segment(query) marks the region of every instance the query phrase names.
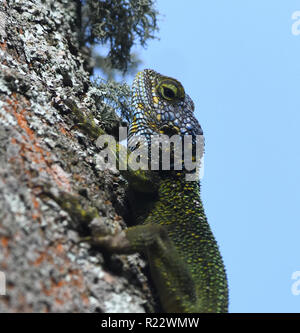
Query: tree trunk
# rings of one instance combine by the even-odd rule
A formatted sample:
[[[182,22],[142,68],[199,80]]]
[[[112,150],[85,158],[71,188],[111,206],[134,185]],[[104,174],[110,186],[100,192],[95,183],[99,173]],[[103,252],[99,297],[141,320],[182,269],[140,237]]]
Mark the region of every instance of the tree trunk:
[[[0,271],[4,273],[6,280],[6,295],[0,297],[0,312],[143,312],[151,308],[152,301],[143,270],[144,264],[138,255],[126,256],[109,256],[90,248],[88,244],[78,242],[79,238],[78,227],[67,212],[62,209],[56,202],[43,194],[45,186],[52,191],[71,193],[78,197],[84,207],[95,206],[101,218],[113,226],[125,224],[123,218],[127,212],[124,183],[120,176],[96,169],[95,158],[98,149],[90,138],[74,126],[74,117],[71,110],[62,102],[67,98],[81,108],[92,111],[96,107],[90,93],[94,88],[90,82],[86,59],[79,46],[78,29],[78,2],[65,0],[5,0],[0,2]]]

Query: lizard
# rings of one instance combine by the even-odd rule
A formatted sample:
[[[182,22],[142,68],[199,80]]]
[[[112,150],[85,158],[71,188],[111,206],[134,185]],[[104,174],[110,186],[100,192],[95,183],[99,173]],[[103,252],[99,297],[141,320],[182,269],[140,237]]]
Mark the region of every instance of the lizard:
[[[153,281],[156,288],[164,311],[175,313],[228,312],[228,286],[226,273],[222,258],[216,241],[208,223],[200,196],[200,181],[187,181],[185,170],[161,170],[130,172],[126,173],[132,188],[134,208],[138,225],[132,226],[116,234],[96,235],[89,237],[89,242],[95,245],[101,246],[114,253],[129,253],[140,252],[145,254],[148,260]],[[132,85],[132,100],[133,114],[129,128],[128,143],[138,136],[143,136],[150,145],[152,135],[159,134],[165,134],[169,136],[175,133],[181,136],[190,135],[194,138],[197,135],[203,135],[202,129],[194,114],[194,103],[178,80],[160,74],[153,70],[145,69],[137,74]],[[133,146],[131,154],[137,146]],[[148,182],[151,186],[144,186]],[[193,139],[192,145],[196,144]]]

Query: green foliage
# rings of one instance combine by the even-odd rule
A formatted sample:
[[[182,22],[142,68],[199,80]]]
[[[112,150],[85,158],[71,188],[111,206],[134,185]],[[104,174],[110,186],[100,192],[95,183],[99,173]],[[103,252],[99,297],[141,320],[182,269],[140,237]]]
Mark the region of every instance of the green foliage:
[[[158,30],[157,23],[157,12],[154,8],[154,0],[82,0],[81,4],[82,6],[82,18],[81,22],[84,42],[93,45],[97,43],[105,44],[109,46],[109,50],[108,59],[110,67],[125,71],[127,70],[128,66],[132,61],[130,50],[136,40],[144,47],[148,39],[154,38],[154,32]]]
[[[109,57],[106,57],[96,53],[94,57],[95,59],[95,68],[100,68],[103,74],[108,81],[115,80],[117,75],[122,76],[123,78],[127,76],[133,76],[135,75],[137,71],[139,66],[142,64],[142,61],[135,52],[131,54],[130,64],[129,62],[125,73],[117,69],[112,68],[111,66],[111,62]]]
[[[131,109],[131,88],[125,83],[120,83],[113,81],[106,81],[100,78],[98,78],[92,83],[95,88],[90,90],[90,97],[96,101],[97,108],[96,112],[95,117],[100,123],[105,124],[106,131],[110,132],[109,127],[115,127],[117,121],[119,125],[122,120],[128,121],[132,118]],[[116,110],[120,117],[120,118],[115,114]]]

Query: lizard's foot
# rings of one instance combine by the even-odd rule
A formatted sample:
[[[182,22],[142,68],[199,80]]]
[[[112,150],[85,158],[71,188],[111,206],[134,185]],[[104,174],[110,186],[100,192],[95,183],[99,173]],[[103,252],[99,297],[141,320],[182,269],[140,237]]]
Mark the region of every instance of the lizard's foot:
[[[75,102],[70,99],[66,99],[65,101],[64,99],[64,104],[70,109],[75,117],[75,124],[70,129],[79,128],[83,131],[90,137],[94,139],[98,138],[100,135],[104,134],[104,130],[100,128],[98,124],[97,125],[93,117],[88,113],[84,112],[84,110],[78,107]]]
[[[109,222],[108,224],[106,219],[102,217],[95,217],[91,222],[89,226],[92,235],[86,237],[82,237],[79,242],[87,242],[93,246],[102,248],[111,253],[127,254],[135,252],[131,250],[131,245],[126,235],[126,231],[122,230],[120,226],[116,227],[116,226],[112,227],[112,226]]]
[[[94,246],[103,248],[109,252],[113,253],[124,254],[129,254],[135,252],[131,250],[131,245],[124,230],[113,235],[93,235],[86,237],[81,238],[79,242],[87,242]]]
[[[97,209],[94,207],[89,206],[85,208],[81,205],[82,198],[79,196],[65,192],[58,191],[56,188],[48,188],[45,186],[42,191],[42,195],[43,195],[53,200],[64,210],[70,215],[71,219],[79,225],[85,224],[87,227],[94,219],[99,217]]]
[[[79,242],[87,242],[94,246],[105,248],[107,251],[117,253],[133,253],[130,249],[130,244],[128,239],[127,239],[125,231],[122,231],[121,227],[112,226],[105,217],[100,217],[95,207],[89,207],[84,209],[80,203],[80,198],[74,195],[64,192],[60,192],[50,189],[44,189],[43,194],[52,199],[64,210],[68,212],[72,220],[76,222],[76,224],[80,225],[84,224],[89,229],[90,235],[80,238]]]

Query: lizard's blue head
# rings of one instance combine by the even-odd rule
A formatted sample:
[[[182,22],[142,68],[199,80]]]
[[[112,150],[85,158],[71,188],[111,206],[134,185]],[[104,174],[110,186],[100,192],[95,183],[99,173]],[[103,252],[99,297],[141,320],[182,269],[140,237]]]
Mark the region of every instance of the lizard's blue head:
[[[129,145],[131,150],[135,150],[140,144],[135,142],[144,137],[148,143],[148,147],[154,142],[153,135],[163,134],[174,141],[174,136],[180,139],[183,145],[182,137],[189,135],[193,138],[187,149],[191,149],[193,158],[196,158],[196,136],[202,136],[203,132],[199,123],[194,114],[194,103],[185,91],[181,83],[177,80],[173,78],[161,75],[153,70],[145,69],[137,74],[132,85],[132,97],[133,117],[130,126],[128,138]],[[181,151],[177,150],[179,155],[174,155],[173,149],[165,148],[164,152],[170,155],[175,160],[183,166],[184,157]],[[151,159],[151,150],[148,150],[148,155]],[[169,139],[163,138],[164,143]],[[175,165],[172,161],[171,168]]]
[[[188,94],[186,94],[183,87],[179,81],[173,78],[161,75],[153,70],[145,69],[137,74],[134,80],[132,88],[132,95],[133,117],[130,128],[129,137],[135,135],[144,135],[147,137],[153,134],[166,134],[170,136],[174,134],[185,135],[202,135],[203,133],[200,125],[194,115],[194,104]]]

